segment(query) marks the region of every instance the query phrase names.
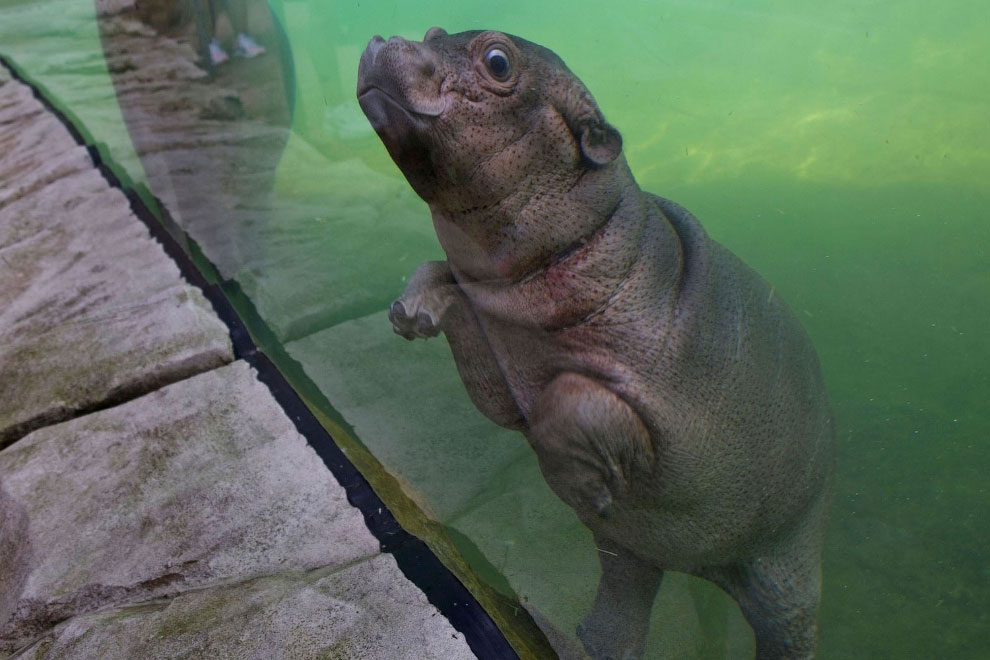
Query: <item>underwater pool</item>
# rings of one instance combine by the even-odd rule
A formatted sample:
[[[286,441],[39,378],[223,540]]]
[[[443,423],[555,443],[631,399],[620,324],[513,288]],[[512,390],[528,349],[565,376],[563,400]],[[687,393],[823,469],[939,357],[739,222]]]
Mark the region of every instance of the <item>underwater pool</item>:
[[[385,313],[419,262],[443,258],[426,206],[409,187],[362,113],[355,97],[359,57],[373,34],[420,40],[432,25],[454,32],[493,28],[550,47],[585,82],[605,116],[622,134],[624,154],[640,186],[689,208],[710,234],[765,277],[795,312],[816,346],[829,392],[839,449],[824,553],[819,652],[821,658],[984,658],[990,643],[990,498],[986,476],[990,461],[990,221],[990,42],[985,38],[990,9],[982,2],[816,3],[766,0],[449,3],[278,1],[247,3],[247,26],[268,53],[210,68],[195,53],[203,44],[191,5],[79,0],[0,1],[0,51],[38,83],[149,199],[157,199],[195,244],[190,250],[250,320],[250,329],[404,525],[423,538],[478,596],[523,656],[538,647],[512,632],[511,602],[522,602],[563,657],[579,644],[573,632],[594,598],[599,569],[593,536],[547,486],[525,438],[485,419],[470,402],[444,341],[407,343],[395,335]],[[670,572],[654,607],[645,657],[652,658],[751,658],[754,638],[734,601],[707,581]]]

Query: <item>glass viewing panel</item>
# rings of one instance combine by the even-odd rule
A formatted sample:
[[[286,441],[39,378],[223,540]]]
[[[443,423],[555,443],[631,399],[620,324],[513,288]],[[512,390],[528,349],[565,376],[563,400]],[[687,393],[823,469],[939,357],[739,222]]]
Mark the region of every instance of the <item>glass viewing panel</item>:
[[[525,435],[490,422],[471,401],[444,336],[409,343],[394,333],[387,312],[421,262],[445,259],[427,207],[400,172],[356,100],[359,60],[373,34],[421,42],[428,29],[499,30],[551,48],[584,83],[608,122],[622,134],[622,152],[641,189],[675,201],[694,213],[708,233],[773,284],[766,301],[725,293],[739,327],[727,328],[712,304],[711,354],[723,354],[728,336],[766,344],[755,316],[784,299],[815,345],[828,390],[838,449],[822,563],[819,653],[822,658],[983,657],[990,642],[989,520],[990,346],[986,339],[990,285],[990,137],[990,49],[985,2],[950,0],[933,13],[927,3],[728,2],[372,2],[192,0],[0,0],[0,51],[37,83],[138,191],[146,188],[190,241],[186,246],[227,292],[257,339],[406,526],[425,539],[492,612],[519,649],[540,647],[506,603],[519,601],[563,658],[583,649],[575,630],[592,608],[604,561],[626,549],[600,540],[549,487]],[[754,634],[735,601],[710,581],[668,569],[650,615],[644,658],[742,658],[754,655]],[[771,491],[789,480],[816,489],[817,457],[736,477],[765,480],[760,506],[738,505],[756,518],[792,496]],[[533,351],[551,331],[544,327],[494,336],[530,361],[499,363],[505,377],[560,372],[562,358]],[[475,152],[505,115],[478,111],[476,129],[437,150],[447,164]],[[615,516],[612,535],[664,534],[655,502]],[[659,349],[644,339],[610,346],[608,333],[595,336],[600,353],[636,366]],[[637,591],[656,576],[644,569],[620,600],[614,639],[634,634]],[[524,418],[542,410],[557,430],[579,417],[561,400],[526,403]],[[782,530],[767,528],[747,553],[780,552]],[[728,391],[716,384],[685,399],[705,409]],[[612,161],[587,149],[580,166],[601,177]],[[725,483],[700,480],[682,500],[687,510],[709,491]],[[519,138],[522,166],[533,167],[533,142]],[[526,179],[536,193],[553,194],[553,180]],[[660,301],[666,292],[657,276],[642,289]],[[651,396],[634,384],[615,405]],[[742,564],[705,569],[725,582]],[[692,375],[679,371],[664,387],[681,387]],[[781,366],[798,381],[809,363]],[[486,74],[496,87],[501,64],[492,61]],[[491,185],[512,179],[499,169]],[[566,126],[580,138],[579,117]],[[586,285],[604,285],[601,272]]]

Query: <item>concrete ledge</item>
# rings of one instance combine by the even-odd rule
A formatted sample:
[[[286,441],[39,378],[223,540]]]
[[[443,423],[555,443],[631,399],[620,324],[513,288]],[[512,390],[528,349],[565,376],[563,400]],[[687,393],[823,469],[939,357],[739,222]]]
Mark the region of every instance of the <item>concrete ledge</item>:
[[[276,573],[342,566],[378,554],[379,548],[358,511],[346,503],[345,494],[246,363],[238,362],[151,393],[126,404],[36,431],[0,453],[2,539],[16,548],[18,559],[0,564],[3,574],[15,577],[17,597],[7,605],[13,616],[0,629],[0,655],[14,651],[60,621],[105,607],[180,593],[194,587]]]
[[[22,197],[41,188],[63,176],[92,168],[92,163],[83,147],[77,145],[57,118],[48,113],[35,98],[28,87],[10,78],[10,74],[4,69],[5,80],[0,78],[0,155],[0,209]]]
[[[272,576],[241,583],[183,593],[175,598],[110,610],[80,617],[58,626],[14,657],[20,660],[40,660],[44,658],[127,660],[138,658],[152,660],[191,657],[269,660],[273,658],[301,659],[312,658],[404,660],[450,660],[473,657],[461,635],[451,630],[445,618],[437,616],[420,591],[406,581],[389,555],[383,555],[337,571],[329,569]]]
[[[233,359],[227,328],[218,320],[199,291],[183,282],[176,266],[131,211],[127,199],[100,176],[83,147],[78,146],[61,123],[43,109],[20,82],[8,79],[0,85],[0,272],[5,285],[0,292],[0,447],[39,427],[120,402],[194,374],[217,367]]]

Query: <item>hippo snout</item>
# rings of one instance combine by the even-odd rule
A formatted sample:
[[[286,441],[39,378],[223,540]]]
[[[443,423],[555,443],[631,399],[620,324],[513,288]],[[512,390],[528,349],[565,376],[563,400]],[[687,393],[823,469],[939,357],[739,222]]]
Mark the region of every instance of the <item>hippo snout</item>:
[[[432,194],[434,174],[430,154],[435,141],[433,134],[435,121],[444,113],[447,102],[442,91],[444,76],[438,55],[432,43],[411,41],[396,35],[386,39],[376,34],[369,42],[360,59],[358,71],[357,94],[359,105],[394,160],[398,163],[413,187],[424,199]],[[438,29],[434,28],[426,35],[436,35]]]
[[[374,35],[369,42],[362,56],[361,60],[362,66],[367,58],[369,60],[368,64],[372,65],[374,64],[374,60],[380,50],[386,43],[385,39],[379,35]]]
[[[360,59],[358,72],[357,95],[360,99],[376,91],[387,96],[389,100],[413,115],[431,117],[439,115],[443,109],[443,102],[440,93],[440,78],[437,72],[437,56],[426,43],[410,41],[398,36],[393,36],[387,40],[376,34],[369,42]]]
[[[359,62],[358,73],[357,95],[360,96],[373,86],[371,80],[371,72],[375,69],[377,57],[383,47],[387,42],[380,35],[375,35],[371,39],[363,52]]]
[[[361,71],[375,66],[377,58],[382,49],[387,47],[394,51],[410,51],[415,50],[415,44],[404,39],[398,36],[393,36],[386,40],[381,35],[374,35],[370,40],[363,53],[359,65],[359,77]]]

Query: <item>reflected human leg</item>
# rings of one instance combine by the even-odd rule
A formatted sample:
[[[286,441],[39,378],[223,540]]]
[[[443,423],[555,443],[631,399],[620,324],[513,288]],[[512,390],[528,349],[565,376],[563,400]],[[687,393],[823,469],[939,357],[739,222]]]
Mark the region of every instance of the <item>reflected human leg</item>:
[[[265,48],[258,44],[249,33],[248,18],[248,0],[210,0],[214,8],[214,21],[216,25],[217,17],[221,14],[227,17],[234,35],[233,40],[234,54],[240,57],[251,58],[256,57],[265,53]],[[219,37],[215,32],[215,40]]]

